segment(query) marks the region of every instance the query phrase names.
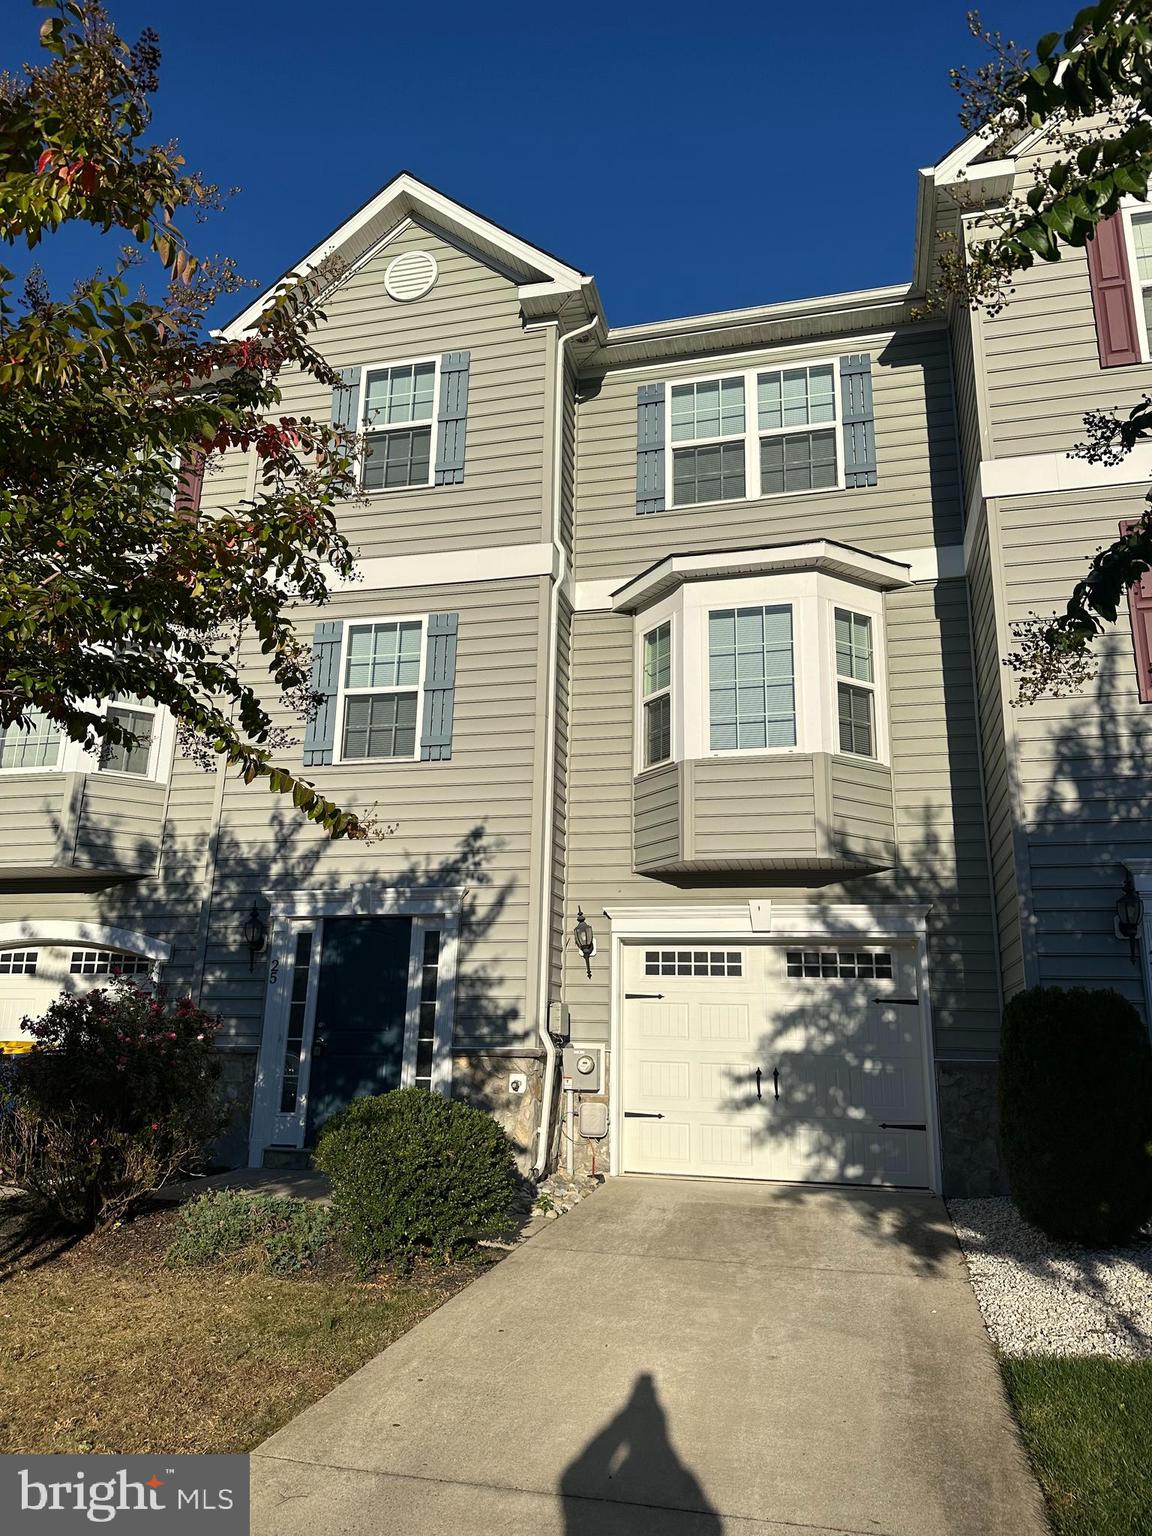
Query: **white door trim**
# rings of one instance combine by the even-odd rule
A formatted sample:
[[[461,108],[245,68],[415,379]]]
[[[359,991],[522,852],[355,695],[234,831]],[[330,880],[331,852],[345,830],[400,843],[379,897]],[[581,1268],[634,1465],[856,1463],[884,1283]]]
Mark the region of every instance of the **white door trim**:
[[[291,1001],[293,961],[297,935],[307,929],[313,936],[293,1135],[297,1146],[303,1146],[307,1116],[308,1082],[325,916],[408,916],[412,918],[401,1084],[407,1086],[414,1080],[424,933],[434,927],[441,933],[437,975],[435,1040],[431,1088],[447,1096],[451,1090],[451,1048],[453,1036],[460,905],[465,888],[446,888],[423,891],[350,886],[343,894],[299,891],[274,894],[267,898],[273,926],[268,947],[268,974],[250,1126],[248,1157],[250,1167],[259,1167],[264,1149],[274,1141],[277,1130],[279,1097]]]
[[[734,905],[664,907],[657,905],[620,904],[604,912],[611,922],[609,1149],[611,1175],[618,1175],[622,1166],[622,1087],[623,947],[625,943],[659,943],[672,939],[754,941],[806,938],[875,943],[894,942],[915,943],[926,1111],[930,1189],[938,1195],[942,1190],[942,1167],[932,1027],[926,921],[929,906],[781,904],[755,900]]]

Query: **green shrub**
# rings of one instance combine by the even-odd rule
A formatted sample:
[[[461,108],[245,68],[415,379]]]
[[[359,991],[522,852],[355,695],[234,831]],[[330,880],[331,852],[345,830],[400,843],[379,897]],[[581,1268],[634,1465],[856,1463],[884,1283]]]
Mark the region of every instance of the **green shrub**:
[[[334,1221],[331,1207],[319,1202],[225,1190],[207,1191],[186,1204],[179,1213],[179,1236],[168,1251],[168,1263],[178,1266],[200,1266],[232,1257],[277,1274],[296,1273],[313,1267],[331,1247]]]
[[[318,1138],[314,1163],[331,1178],[333,1203],[346,1249],[364,1272],[385,1261],[406,1267],[418,1254],[448,1263],[482,1238],[508,1232],[515,1226],[519,1200],[519,1183],[512,1146],[499,1125],[485,1112],[416,1087],[356,1100],[328,1120]]]
[[[183,998],[172,1003],[120,981],[105,989],[58,998],[39,1020],[23,1022],[36,1041],[35,1049],[19,1057],[5,1084],[0,1127],[0,1178],[22,1189],[67,1224],[87,1229],[124,1216],[158,1185],[195,1165],[205,1146],[228,1122],[218,1090],[220,1060],[212,1042],[219,1022]]]
[[[1132,1238],[1152,1216],[1152,1051],[1145,1025],[1132,1005],[1120,993],[1105,990],[1038,988],[1013,996],[1005,1010],[999,1086],[1002,1145],[1011,1194],[1024,1218],[1053,1237],[1076,1240],[1088,1246],[1117,1244]]]

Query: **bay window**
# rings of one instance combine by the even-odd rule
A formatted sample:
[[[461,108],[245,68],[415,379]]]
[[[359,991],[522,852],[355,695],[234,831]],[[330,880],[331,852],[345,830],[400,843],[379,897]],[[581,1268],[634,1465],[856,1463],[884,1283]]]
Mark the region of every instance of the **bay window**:
[[[55,769],[58,765],[61,746],[61,732],[42,712],[33,710],[29,713],[26,727],[14,724],[7,727],[0,738],[0,769]]]
[[[635,610],[635,771],[639,774],[666,762],[750,754],[823,753],[867,758],[884,764],[888,758],[882,592],[828,571],[787,569],[767,574],[684,581],[671,593]],[[659,591],[659,571],[649,573]]]
[[[83,742],[69,741],[50,719],[37,709],[29,712],[26,726],[11,725],[0,734],[0,772],[34,772],[57,771],[69,773],[101,772],[153,779],[165,777],[174,736],[169,715],[150,702],[133,698],[127,701],[114,699],[102,707],[106,717],[133,735],[134,742],[122,744],[104,741],[98,750],[87,750]],[[99,712],[100,706],[92,703],[92,709]]]

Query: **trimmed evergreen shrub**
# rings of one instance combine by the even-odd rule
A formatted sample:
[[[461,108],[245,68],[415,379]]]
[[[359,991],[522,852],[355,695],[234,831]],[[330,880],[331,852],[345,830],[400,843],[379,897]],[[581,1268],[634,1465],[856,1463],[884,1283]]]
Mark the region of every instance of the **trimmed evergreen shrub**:
[[[212,1190],[194,1198],[179,1211],[179,1234],[166,1256],[172,1266],[200,1266],[230,1258],[278,1274],[290,1274],[311,1268],[325,1255],[333,1240],[334,1217],[330,1206],[321,1202],[256,1194],[235,1190]]]
[[[1134,1007],[1121,994],[1110,990],[1035,988],[1012,997],[1005,1009],[999,1084],[1002,1147],[1011,1194],[1025,1219],[1051,1236],[1094,1246],[1114,1245],[1133,1238],[1152,1217],[1152,1047],[1144,1024]]]
[[[476,1108],[419,1088],[408,1088],[354,1101],[327,1121],[318,1138],[313,1162],[331,1179],[332,1199],[343,1241],[351,1257],[365,1273],[383,1262],[408,1266],[417,1255],[448,1263],[484,1237],[509,1232],[515,1225],[519,1199],[519,1181],[511,1143],[494,1119]]]

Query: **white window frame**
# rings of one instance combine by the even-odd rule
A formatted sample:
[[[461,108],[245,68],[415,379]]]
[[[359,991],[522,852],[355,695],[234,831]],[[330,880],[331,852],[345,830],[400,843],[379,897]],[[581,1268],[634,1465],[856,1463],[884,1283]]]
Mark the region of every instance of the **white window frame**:
[[[346,619],[342,636],[333,757],[333,766],[345,766],[403,764],[420,759],[422,724],[422,701],[424,696],[428,657],[428,613]],[[388,693],[406,693],[415,691],[417,698],[417,716],[413,752],[410,756],[364,757],[345,757],[343,752],[345,733],[345,701],[347,697],[372,696]],[[421,634],[418,681],[414,684],[346,688],[345,682],[348,665],[350,635],[353,628],[369,628],[376,625],[401,625],[408,623],[419,623]]]
[[[1144,311],[1143,298],[1144,285],[1139,276],[1133,225],[1134,217],[1138,215],[1152,216],[1152,202],[1143,202],[1130,197],[1124,199],[1121,208],[1126,255],[1132,289],[1132,301],[1140,347],[1141,362],[1152,362],[1152,344]],[[1152,279],[1147,286],[1152,290]]]
[[[676,698],[677,669],[676,650],[676,623],[673,615],[648,625],[639,626],[637,634],[636,677],[638,732],[636,767],[638,773],[665,768],[676,759],[676,734],[679,713]],[[666,624],[669,628],[669,684],[647,695],[644,688],[645,638]],[[669,699],[670,721],[670,743],[668,756],[650,764],[646,762],[646,704],[666,695]]]
[[[883,593],[823,572],[776,572],[761,576],[686,583],[668,597],[636,614],[634,621],[634,773],[638,776],[683,760],[772,757],[824,753],[852,761],[891,765]],[[710,741],[708,613],[713,610],[745,606],[786,606],[792,609],[794,694],[796,717],[796,745],[713,749]],[[875,756],[840,752],[834,615],[837,607],[871,618],[873,641],[873,725]],[[668,620],[671,624],[672,698],[672,758],[650,768],[644,768],[643,637]]]
[[[131,773],[101,766],[102,749],[98,746],[94,751],[86,749],[84,743],[70,740],[61,733],[60,747],[55,765],[0,768],[0,783],[15,777],[62,773],[98,773],[104,777],[131,782],[165,782],[169,776],[175,737],[174,721],[168,709],[151,701],[131,702],[115,699],[103,701],[82,700],[79,706],[97,714],[106,714],[109,707],[119,706],[152,714],[154,722],[150,747],[148,768],[145,774]]]
[[[879,736],[878,719],[879,713],[877,695],[879,672],[877,661],[878,627],[873,613],[862,608],[836,603],[831,606],[832,632],[832,653],[835,678],[837,713],[836,748],[838,754],[868,762],[875,762]],[[850,675],[840,674],[836,653],[835,623],[837,610],[846,612],[855,618],[863,618],[869,621],[871,640],[871,661],[873,678],[871,682]],[[840,683],[866,692],[870,696],[872,742],[873,751],[869,754],[848,751],[840,747],[838,695]]]
[[[666,510],[683,512],[704,507],[726,506],[743,502],[832,494],[846,487],[843,421],[839,369],[840,353],[830,357],[807,357],[782,361],[766,361],[747,369],[730,369],[708,374],[665,378],[665,464]],[[683,386],[719,382],[741,377],[744,385],[744,448],[745,492],[743,497],[729,497],[709,502],[679,503],[675,501],[674,450],[739,441],[737,434],[672,441],[672,389]],[[761,487],[760,442],[762,437],[795,435],[832,430],[836,443],[836,483],[832,486],[764,493]],[[759,429],[758,381],[761,374],[809,369],[830,366],[833,374],[834,419],[830,422]]]
[[[365,445],[358,456],[357,483],[360,494],[368,496],[401,494],[431,487],[435,484],[435,468],[437,449],[437,433],[440,393],[441,355],[395,359],[362,365],[357,395],[356,433]],[[423,482],[414,482],[404,486],[382,486],[369,489],[362,484],[366,460],[366,447],[370,437],[424,426],[424,422],[393,423],[369,429],[366,423],[367,383],[369,375],[374,372],[409,367],[414,367],[433,364],[432,414],[427,423],[431,429],[428,479]]]

